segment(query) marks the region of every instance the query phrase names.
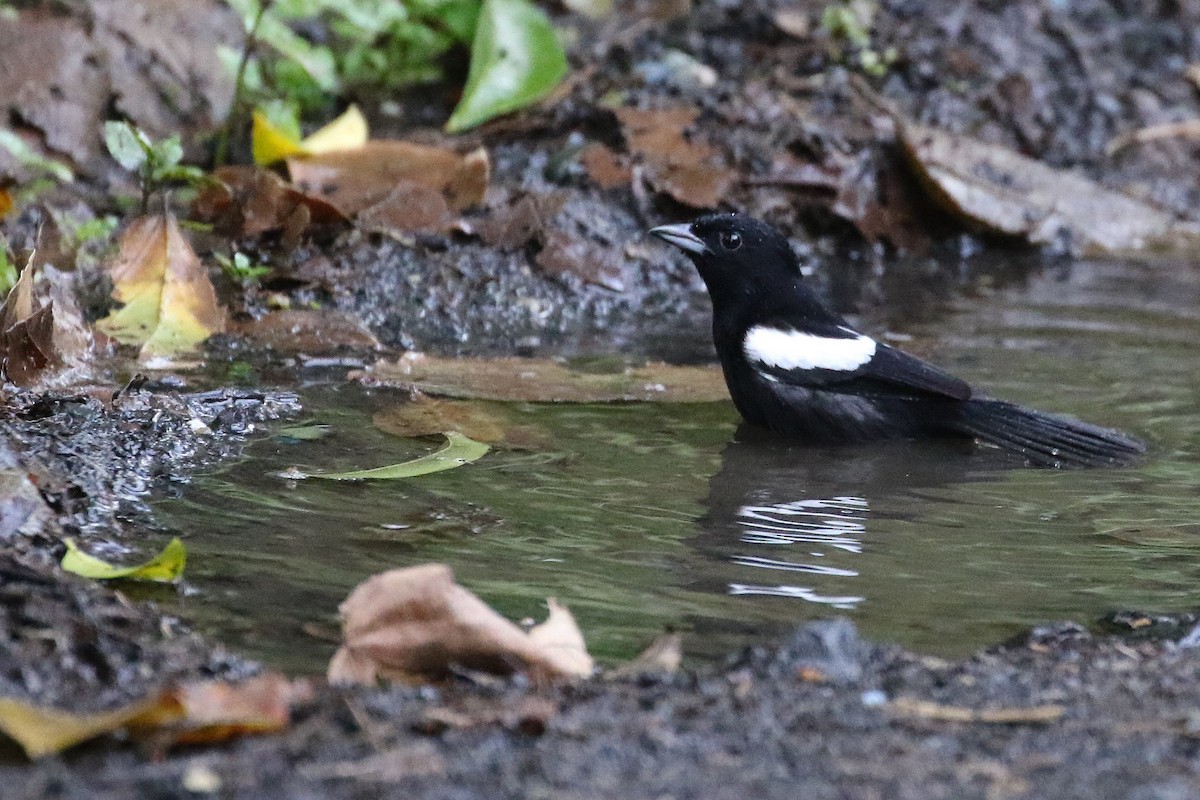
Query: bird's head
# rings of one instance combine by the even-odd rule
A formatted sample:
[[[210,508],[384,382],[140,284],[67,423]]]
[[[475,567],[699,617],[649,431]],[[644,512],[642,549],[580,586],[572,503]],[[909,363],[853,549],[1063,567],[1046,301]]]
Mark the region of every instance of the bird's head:
[[[767,224],[746,215],[724,213],[704,216],[689,223],[660,226],[652,229],[650,233],[680,248],[691,258],[716,301],[719,293],[753,294],[786,291],[800,280],[799,264],[786,238]]]

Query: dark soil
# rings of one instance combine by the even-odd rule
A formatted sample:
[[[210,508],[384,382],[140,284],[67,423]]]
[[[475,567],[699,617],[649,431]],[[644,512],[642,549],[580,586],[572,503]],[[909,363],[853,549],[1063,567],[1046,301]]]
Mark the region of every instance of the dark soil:
[[[748,650],[719,670],[548,689],[465,683],[448,689],[323,690],[285,734],[151,760],[128,746],[97,744],[30,766],[0,766],[6,799],[188,797],[197,774],[218,776],[213,796],[247,798],[649,798],[1072,798],[1191,798],[1200,791],[1196,768],[1200,659],[1194,650],[1172,644],[1096,638],[1066,623],[1034,632],[1027,639],[951,664],[859,640],[849,622],[808,625],[782,647]],[[1016,722],[952,721],[946,715],[1015,714]],[[1058,721],[1018,721],[1057,713]]]

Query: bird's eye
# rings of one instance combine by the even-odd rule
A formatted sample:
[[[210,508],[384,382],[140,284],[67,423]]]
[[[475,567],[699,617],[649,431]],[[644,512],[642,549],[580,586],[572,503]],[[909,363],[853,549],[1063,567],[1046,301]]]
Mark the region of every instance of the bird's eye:
[[[720,235],[720,243],[724,249],[730,251],[737,250],[742,245],[742,238],[738,232],[725,232]]]

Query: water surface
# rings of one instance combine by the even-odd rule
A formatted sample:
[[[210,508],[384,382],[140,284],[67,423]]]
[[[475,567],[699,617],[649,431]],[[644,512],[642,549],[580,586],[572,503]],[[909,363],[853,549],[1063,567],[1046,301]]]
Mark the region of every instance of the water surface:
[[[515,406],[518,421],[544,432],[549,445],[537,451],[495,451],[474,465],[400,483],[283,482],[272,474],[291,465],[337,470],[382,465],[428,453],[438,442],[395,438],[373,428],[371,415],[403,400],[393,392],[325,387],[303,393],[311,420],[331,425],[331,435],[312,442],[276,436],[251,446],[246,460],[198,480],[183,499],[163,502],[159,510],[188,541],[190,593],[170,601],[189,621],[252,655],[294,670],[322,670],[333,646],[310,635],[314,626],[332,627],[338,602],[363,578],[382,569],[433,561],[450,563],[460,581],[510,617],[543,616],[542,597],[555,596],[572,607],[596,656],[611,661],[630,657],[668,625],[686,631],[688,653],[714,657],[810,618],[847,614],[868,634],[939,655],[961,654],[1041,622],[1064,619],[1089,622],[1114,609],[1176,611],[1200,608],[1200,348],[1200,271],[1191,266],[1080,263],[1034,275],[1025,286],[962,302],[951,317],[915,330],[921,352],[996,395],[1128,430],[1150,441],[1151,456],[1137,468],[1064,472],[1018,468],[1004,454],[952,442],[906,443],[823,449],[793,446],[740,431],[732,405]]]

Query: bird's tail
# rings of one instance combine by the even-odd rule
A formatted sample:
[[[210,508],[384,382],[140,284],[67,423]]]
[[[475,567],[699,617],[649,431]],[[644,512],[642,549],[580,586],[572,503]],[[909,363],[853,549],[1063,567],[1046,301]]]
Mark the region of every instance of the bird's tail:
[[[1116,466],[1130,463],[1145,452],[1145,444],[1118,431],[1095,426],[1073,419],[1048,414],[998,400],[977,399],[964,402],[961,407],[963,413],[956,426],[959,430],[1005,449],[1021,454],[1037,465],[1053,467],[1083,467]]]

